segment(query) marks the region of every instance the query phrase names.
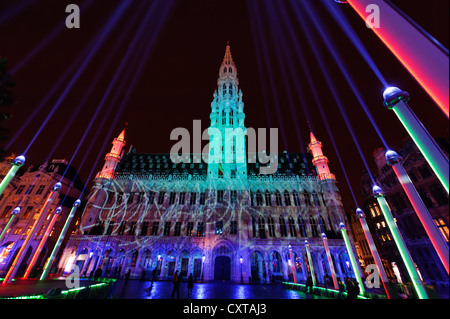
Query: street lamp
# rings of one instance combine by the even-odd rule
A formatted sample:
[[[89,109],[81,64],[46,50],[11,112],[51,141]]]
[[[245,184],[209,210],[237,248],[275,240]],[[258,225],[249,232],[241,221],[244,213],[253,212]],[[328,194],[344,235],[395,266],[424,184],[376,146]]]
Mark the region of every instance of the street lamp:
[[[394,238],[394,241],[398,249],[406,268],[414,287],[419,299],[429,299],[427,292],[416,268],[413,260],[411,256],[404,240],[400,232],[389,208],[383,190],[379,186],[375,185],[373,188],[373,193],[382,211],[391,233]]]
[[[202,271],[201,280],[203,283],[204,279],[204,263],[206,258],[205,254],[203,254],[202,259]]]
[[[294,270],[294,263],[291,263],[291,260],[295,261],[292,250],[292,246],[290,245],[288,246],[289,252],[289,260],[288,258],[289,267],[291,268],[292,272],[293,279],[294,283],[297,283],[296,270],[295,268]]]
[[[159,271],[159,278],[161,274],[161,269],[162,267],[161,262],[162,264],[161,256],[162,258],[161,254],[159,254],[157,255],[158,261],[158,263],[156,269],[160,270]]]
[[[241,285],[243,282],[243,275],[242,270],[243,258],[241,255],[240,260],[240,264],[241,278]]]

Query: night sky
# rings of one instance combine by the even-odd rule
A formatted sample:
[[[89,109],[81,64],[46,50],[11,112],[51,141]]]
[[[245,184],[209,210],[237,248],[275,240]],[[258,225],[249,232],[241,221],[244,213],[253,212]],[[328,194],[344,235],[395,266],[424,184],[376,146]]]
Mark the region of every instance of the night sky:
[[[119,77],[126,85],[117,84],[112,91],[122,97],[129,93],[125,108],[114,123],[119,104],[109,97],[73,162],[76,169],[86,156],[86,160],[80,172],[83,181],[87,179],[97,157],[101,154],[93,174],[100,169],[111,142],[128,122],[126,134],[127,151],[131,144],[141,153],[168,153],[175,142],[169,140],[170,132],[177,127],[184,127],[192,132],[192,119],[202,119],[202,130],[209,126],[210,103],[217,85],[217,77],[228,40],[239,75],[240,86],[243,94],[246,127],[261,128],[279,127],[279,151],[304,152],[309,138],[307,120],[298,98],[294,98],[297,117],[293,116],[288,105],[287,96],[271,34],[266,31],[264,45],[253,38],[248,8],[245,0],[181,0],[175,2],[160,33],[151,26],[135,48],[136,54],[129,58]],[[81,53],[117,7],[120,1],[95,1],[84,11],[83,6],[89,1],[33,0],[14,1],[4,0],[0,4],[0,57],[8,57],[8,67],[17,85],[14,91],[15,105],[6,109],[13,117],[0,125],[10,130],[11,144],[9,151],[18,154],[23,152],[56,102],[69,80],[53,96],[19,136],[18,132],[38,105],[61,80],[62,74],[76,62]],[[148,5],[149,1],[134,1],[108,37],[28,151],[26,165],[43,163],[48,157],[70,160],[102,98],[123,59]],[[388,82],[409,92],[412,99],[409,105],[434,137],[448,137],[448,120],[438,107],[350,6],[336,3],[336,9],[344,13]],[[322,12],[325,25],[319,26],[329,32],[367,104],[390,147],[394,150],[400,148],[408,135],[393,112],[382,107],[383,87],[340,28],[315,0],[314,5]],[[291,25],[313,74],[313,85],[318,92],[355,193],[360,201],[360,179],[364,166],[338,110],[335,106],[302,30],[292,18]],[[319,44],[323,51],[331,78],[342,97],[353,128],[357,134],[366,159],[375,174],[372,152],[382,144],[346,82],[323,45]],[[305,76],[298,61],[287,61],[295,71],[311,117],[311,124],[317,137],[324,144],[323,151],[330,161],[330,168],[336,175],[346,209],[354,206],[347,184]],[[448,0],[420,1],[397,0],[393,2],[448,49]],[[65,7],[72,2],[81,5],[81,29],[65,29]],[[268,53],[277,93],[272,93],[266,72],[261,78],[260,70],[267,70],[267,65],[260,58],[263,46],[269,47]],[[70,118],[75,119],[53,154],[48,154]],[[156,40],[150,56],[140,58],[139,53],[152,39]],[[55,36],[43,46],[23,65],[24,59],[55,32]],[[75,117],[78,104],[90,89],[94,89]],[[106,61],[110,62],[94,86],[93,81]],[[265,29],[271,26],[266,16],[260,15]],[[298,141],[295,126],[300,128],[302,143]],[[276,4],[289,6],[286,0],[273,0]],[[95,141],[93,148],[87,154],[88,144]],[[139,75],[130,90],[133,75]],[[266,102],[270,109],[268,114],[264,106]],[[286,137],[286,146],[283,141],[281,131]],[[136,67],[143,60],[142,67]],[[1,147],[8,145],[6,140]],[[80,68],[76,65],[74,73]]]

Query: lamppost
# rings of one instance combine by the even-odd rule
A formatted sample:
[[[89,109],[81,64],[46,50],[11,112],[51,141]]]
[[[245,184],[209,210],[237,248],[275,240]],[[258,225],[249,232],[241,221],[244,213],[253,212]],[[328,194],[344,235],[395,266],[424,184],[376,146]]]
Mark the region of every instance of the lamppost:
[[[384,91],[383,96],[384,100],[383,104],[389,109],[393,110],[420,151],[443,186],[447,193],[449,193],[449,160],[433,138],[408,105],[408,101],[410,100],[409,93],[396,87],[389,87]],[[447,105],[447,113],[448,111],[448,103]]]
[[[204,264],[206,257],[204,253],[202,256],[202,271],[201,271],[202,273],[201,278],[201,282],[205,281],[204,280]]]
[[[1,195],[8,185],[19,169],[24,163],[25,162],[25,158],[22,154],[21,156],[16,157],[11,164],[12,166],[8,173],[6,175],[3,179],[0,184],[0,195]]]
[[[384,216],[395,242],[406,268],[414,287],[416,292],[419,299],[429,299],[426,290],[417,270],[404,240],[400,232],[389,208],[383,191],[379,186],[375,185],[373,188],[373,193],[382,211]]]
[[[20,207],[16,207],[11,213],[11,216],[8,222],[4,228],[0,235],[0,242],[1,242],[6,234],[7,231],[12,223],[12,222],[16,215],[18,215],[20,212]]]
[[[291,267],[293,279],[294,283],[297,283],[296,270],[294,266],[295,260],[293,256],[292,247],[291,245],[288,246],[289,252],[289,254],[290,258],[288,259],[289,267]],[[293,262],[290,261],[292,260]]]
[[[158,257],[158,267],[156,267],[160,269],[161,255],[161,254],[158,254],[157,259]]]
[[[293,269],[292,268],[292,265],[291,260],[289,257],[287,261],[288,261],[288,264],[289,268]],[[290,282],[289,273],[288,275],[288,279]]]
[[[394,151],[388,150],[385,154],[386,162],[391,166],[404,190],[414,209],[427,234],[448,274],[449,272],[449,251],[448,246],[441,234],[427,208],[421,198],[403,166],[403,158]]]
[[[243,258],[241,255],[240,260],[240,266],[241,280],[241,285],[243,282],[243,275],[242,270]]]

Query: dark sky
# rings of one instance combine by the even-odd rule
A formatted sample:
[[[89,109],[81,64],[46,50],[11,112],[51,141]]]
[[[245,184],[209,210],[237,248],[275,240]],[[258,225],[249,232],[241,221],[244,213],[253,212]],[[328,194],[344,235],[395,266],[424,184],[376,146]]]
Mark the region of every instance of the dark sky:
[[[125,79],[128,85],[133,82],[127,76],[139,75],[131,89],[117,84],[112,91],[122,97],[130,93],[126,106],[114,125],[114,118],[119,107],[109,98],[74,160],[73,165],[77,168],[84,157],[88,158],[80,171],[82,179],[86,180],[98,154],[102,156],[95,169],[94,174],[102,167],[104,154],[109,150],[111,140],[118,135],[127,121],[128,125],[126,134],[127,148],[132,145],[141,153],[168,153],[174,142],[168,139],[173,128],[182,127],[192,130],[192,119],[202,119],[202,130],[209,126],[210,105],[216,85],[218,71],[228,40],[239,72],[240,87],[244,95],[246,127],[269,128],[269,122],[280,129],[279,151],[302,152],[294,127],[300,128],[304,146],[308,143],[309,134],[305,116],[299,104],[299,99],[295,98],[297,118],[293,116],[286,99],[286,91],[280,72],[275,72],[276,93],[279,103],[276,108],[266,75],[262,84],[258,66],[261,43],[254,44],[246,0],[183,0],[176,1],[161,33],[150,26],[135,48],[139,53],[151,39],[156,39],[151,56],[144,57],[138,53],[127,60],[119,79]],[[0,56],[9,58],[9,69],[17,85],[13,92],[17,103],[8,110],[14,117],[1,124],[10,130],[11,138],[17,136],[9,150],[17,154],[23,152],[55,103],[62,89],[48,102],[19,136],[17,132],[24,124],[32,112],[60,80],[62,75],[77,59],[118,5],[119,1],[96,1],[81,13],[81,29],[68,29],[64,27],[66,4],[75,3],[82,7],[88,1],[35,0],[13,1],[7,0],[0,3]],[[48,157],[70,159],[82,137],[107,88],[123,59],[142,18],[145,1],[134,1],[73,87],[27,153],[27,164],[40,164]],[[412,98],[410,106],[433,136],[448,137],[448,120],[429,97],[349,5],[334,4],[347,17],[388,82],[408,91]],[[332,36],[368,106],[390,147],[395,149],[401,146],[407,134],[393,113],[382,106],[382,86],[337,24],[324,11],[325,28]],[[301,28],[294,20],[292,26],[313,73],[314,86],[318,91],[345,166],[358,200],[360,196],[359,182],[364,166],[324,82]],[[346,111],[350,115],[353,129],[357,133],[366,159],[374,172],[373,150],[383,145],[327,51],[323,50],[331,77],[344,100]],[[397,0],[392,1],[448,49],[448,0],[420,1]],[[317,137],[324,144],[323,151],[330,161],[330,169],[336,174],[347,209],[354,205],[334,150],[298,61],[293,61],[291,66],[296,70],[311,117],[311,121]],[[267,44],[271,68],[276,71],[279,67],[271,36],[267,33]],[[75,120],[53,154],[48,154],[70,117]],[[29,61],[19,68],[26,57],[48,39],[54,31],[57,35],[34,54]],[[93,80],[107,59],[112,58],[99,82],[93,85]],[[91,87],[94,91],[86,100],[77,116],[73,116],[79,102]],[[90,153],[85,152],[91,140],[96,142]],[[261,16],[265,28],[270,27],[267,17]],[[287,146],[283,145],[281,130],[287,138]],[[264,106],[265,102],[271,107],[267,115]],[[286,0],[272,0],[280,6]],[[137,69],[137,64],[143,59],[143,65]],[[107,125],[100,125],[104,117]],[[112,125],[112,136],[107,134]],[[104,116],[108,109],[112,115]],[[101,147],[107,139],[106,149]]]

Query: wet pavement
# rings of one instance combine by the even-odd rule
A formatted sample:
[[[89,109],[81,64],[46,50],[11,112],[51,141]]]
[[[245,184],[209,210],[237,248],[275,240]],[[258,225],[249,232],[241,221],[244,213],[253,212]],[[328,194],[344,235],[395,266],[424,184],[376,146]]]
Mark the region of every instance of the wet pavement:
[[[15,280],[11,283],[7,285],[0,284],[0,298],[5,298],[23,296],[27,296],[43,294],[47,293],[53,289],[58,288],[62,290],[66,290],[74,287],[68,287],[66,281],[67,280],[48,280],[42,281],[35,279],[28,280]],[[84,279],[80,281],[80,286],[88,286],[93,284],[97,284],[98,282],[92,280]]]
[[[188,297],[187,292],[187,282],[182,282],[179,288],[179,299],[326,299],[325,297],[312,295],[297,291],[285,289],[280,285],[255,285],[221,282],[195,283],[192,293]],[[117,283],[113,293],[115,299],[171,299],[172,295],[173,285],[171,281],[155,281],[153,284],[149,281],[130,280],[126,281],[121,279]],[[178,298],[176,292],[174,298]]]

